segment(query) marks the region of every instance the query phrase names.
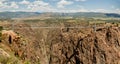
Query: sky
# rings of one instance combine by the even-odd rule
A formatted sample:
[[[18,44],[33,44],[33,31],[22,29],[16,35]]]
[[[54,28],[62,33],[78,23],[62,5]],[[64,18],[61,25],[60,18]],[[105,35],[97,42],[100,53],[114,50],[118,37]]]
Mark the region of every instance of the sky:
[[[110,13],[119,13],[120,15],[120,0],[0,0],[0,12],[6,11],[10,11],[14,12],[18,11],[33,12],[67,12],[65,13],[70,12],[74,12],[72,13],[77,12],[95,12]]]

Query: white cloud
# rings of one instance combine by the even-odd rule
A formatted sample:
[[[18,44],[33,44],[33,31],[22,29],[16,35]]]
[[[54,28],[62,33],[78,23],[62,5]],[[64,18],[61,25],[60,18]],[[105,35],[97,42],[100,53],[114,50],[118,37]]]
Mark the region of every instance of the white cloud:
[[[50,4],[42,1],[33,1],[35,2],[31,2],[28,6],[28,8],[29,8],[33,7],[31,8],[36,7],[38,8],[39,6],[43,6],[44,7],[49,5]]]
[[[74,0],[77,1],[87,1],[85,0]]]
[[[90,10],[90,12],[96,12],[109,13],[115,13],[120,14],[120,9],[119,8],[112,10],[102,9],[98,9]]]
[[[3,2],[8,0],[0,0],[0,2]]]
[[[95,10],[90,10],[90,12],[103,12],[101,13],[109,12],[107,10],[103,9],[93,9]]]
[[[7,0],[0,0],[0,8],[3,9],[13,9],[11,8],[16,9],[20,7],[18,5],[17,2],[7,2]]]
[[[117,8],[115,11],[116,11],[116,13],[120,14],[120,9]]]
[[[26,5],[30,4],[30,2],[26,0],[24,0],[19,3],[21,4],[25,4]]]
[[[36,1],[32,2],[28,5],[28,9],[30,9],[32,11],[38,11],[47,12],[51,12],[55,10],[54,7],[53,9],[51,5],[48,5],[50,4],[45,2],[41,0],[40,1]]]
[[[0,8],[4,6],[4,3],[3,2],[7,1],[5,0],[0,0]]]
[[[90,10],[83,7],[85,6],[78,5],[73,2],[77,1],[75,2],[82,1],[80,2],[84,1],[88,1],[86,0],[51,0],[58,4],[55,5],[57,6],[53,6],[51,3],[47,2],[43,1],[45,0],[35,0],[31,2],[32,1],[26,0],[22,0],[19,2],[12,1],[8,0],[0,0],[0,11],[22,11],[31,12],[35,12],[39,11],[40,12],[96,12],[111,13],[119,13],[120,15],[120,9],[116,9],[116,7],[114,6],[110,6],[112,7],[110,8],[114,10],[101,9],[96,9]],[[70,5],[73,4],[77,6],[74,8],[72,6],[72,8],[68,6],[70,8],[67,8],[67,5]],[[28,8],[25,8],[26,7]]]
[[[63,0],[62,0],[56,4],[59,6],[60,6],[60,8],[59,9],[55,8],[48,3],[45,2],[41,0],[40,1],[36,1],[32,2],[28,5],[28,9],[30,9],[26,11],[32,11],[32,12],[36,11],[47,12],[87,12],[89,11],[83,8],[77,9],[64,9],[66,8],[62,9],[64,8],[61,9],[62,6],[63,8],[65,5],[69,5],[73,3],[74,2]]]
[[[58,12],[69,13],[82,12],[90,12],[86,9],[57,9],[52,12]]]
[[[57,3],[58,8],[64,8],[64,6],[69,5],[74,3],[71,1],[62,0]]]
[[[53,1],[59,1],[57,0],[50,0]]]
[[[76,10],[72,9],[70,10],[65,10],[62,12],[69,12],[67,13],[71,12],[69,13],[81,12],[89,12],[87,10],[83,9],[78,9]]]
[[[12,8],[19,8],[18,4],[15,2],[11,2],[11,5],[7,7]]]

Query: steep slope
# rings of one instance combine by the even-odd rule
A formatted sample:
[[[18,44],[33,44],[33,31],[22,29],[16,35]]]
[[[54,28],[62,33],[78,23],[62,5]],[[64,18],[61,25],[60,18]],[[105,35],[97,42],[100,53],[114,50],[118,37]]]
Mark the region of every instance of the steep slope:
[[[7,54],[6,56],[4,55],[0,55],[0,59],[3,56],[5,56],[5,62],[11,62],[11,64],[14,64],[16,61],[16,64],[23,64],[27,63],[36,64],[120,64],[120,28],[118,27],[99,28],[98,27],[95,33],[93,30],[93,28],[63,28],[65,27],[57,28],[37,28],[33,28],[26,24],[17,24],[16,27],[21,27],[18,29],[13,30],[15,31],[2,31],[2,42],[0,42],[0,52],[1,50],[3,51],[2,54]],[[8,60],[10,55],[10,59],[11,59],[12,56],[12,60]],[[26,26],[28,27],[23,27]],[[6,59],[7,57],[8,59]]]
[[[120,32],[119,28],[113,27],[109,28],[104,28],[98,29],[96,33],[92,32],[83,38],[81,38],[81,35],[77,35],[80,33],[75,32],[69,33],[71,32],[63,32],[60,37],[60,39],[58,39],[56,43],[53,44],[51,48],[52,48],[51,50],[52,52],[51,57],[50,64],[120,64]]]
[[[17,34],[12,31],[8,31],[4,30],[1,32],[2,34],[0,37],[1,37],[0,48],[0,64],[22,64],[22,61],[14,55],[13,45],[12,44],[14,41],[15,40],[18,38]]]

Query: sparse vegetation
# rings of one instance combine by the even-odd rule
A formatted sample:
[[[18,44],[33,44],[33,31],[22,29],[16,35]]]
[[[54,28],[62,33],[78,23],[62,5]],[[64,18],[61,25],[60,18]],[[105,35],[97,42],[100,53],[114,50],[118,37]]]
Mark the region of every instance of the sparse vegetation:
[[[30,61],[25,61],[25,63],[23,64],[31,64]]]
[[[3,29],[2,25],[1,27],[0,25],[0,43],[2,39],[2,33],[1,32]]]
[[[71,47],[75,48],[74,44],[75,45],[78,45],[74,42],[79,42],[79,39],[86,37],[85,39],[87,38],[89,39],[88,35],[89,36],[94,34],[93,27],[95,23],[96,25],[97,26],[104,27],[108,26],[117,27],[119,26],[119,20],[118,20],[115,22],[114,23],[112,19],[109,23],[109,20],[111,19],[101,18],[83,18],[85,17],[79,18],[59,18],[55,17],[57,18],[50,18],[42,20],[38,19],[34,19],[30,20],[30,19],[19,20],[19,22],[15,22],[14,20],[14,31],[18,36],[12,42],[14,43],[10,44],[8,42],[8,38],[5,38],[8,36],[4,36],[3,39],[4,41],[0,43],[0,48],[4,49],[11,57],[7,59],[3,59],[3,57],[0,57],[0,62],[6,64],[40,64],[51,63],[51,64],[55,62],[64,61],[59,57],[63,57],[67,48],[62,45],[64,45],[68,46],[70,51],[67,52],[73,51],[72,52],[74,51],[70,48]],[[10,22],[6,20],[4,20],[0,23],[2,24],[2,23],[4,24],[0,26],[0,31],[3,30],[3,25],[5,28],[9,28],[12,27],[11,22]],[[103,33],[105,31],[109,29],[104,28],[104,31],[103,28],[97,28],[97,32],[99,32]],[[51,29],[45,28],[38,28],[41,27],[60,27],[58,28],[49,28]],[[64,52],[63,56],[60,56],[59,54],[60,52],[61,54],[61,50]],[[86,27],[84,28],[68,28],[70,27]],[[3,34],[0,34],[0,38],[2,35]],[[4,23],[4,21],[6,21],[8,22]],[[74,45],[71,45],[72,42]],[[63,47],[63,51],[62,48],[62,46]],[[85,42],[87,41],[86,39]],[[95,41],[97,42],[96,39]],[[84,43],[83,45],[85,46]],[[60,50],[55,50],[58,49]],[[101,32],[102,30],[103,32]],[[20,34],[20,38],[19,36]],[[87,49],[86,47],[85,49]],[[73,50],[75,51],[77,50]],[[57,53],[58,51],[59,53]],[[65,44],[66,43],[68,44]],[[70,44],[70,47],[69,46]],[[57,55],[54,55],[55,54]]]

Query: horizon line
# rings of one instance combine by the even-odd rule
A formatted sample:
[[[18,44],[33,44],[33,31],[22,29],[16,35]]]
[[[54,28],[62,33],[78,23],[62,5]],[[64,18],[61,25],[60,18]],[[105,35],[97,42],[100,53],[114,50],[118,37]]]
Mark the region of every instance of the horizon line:
[[[55,11],[51,12],[46,12],[34,11],[0,11],[0,13],[3,12],[29,12],[33,13],[31,12],[36,13],[111,13],[116,14],[120,14],[120,13],[110,12],[53,12]]]

